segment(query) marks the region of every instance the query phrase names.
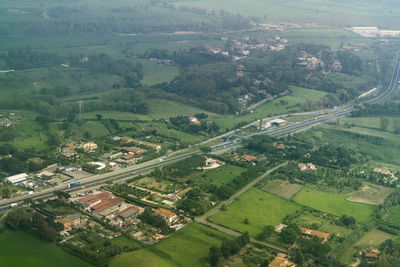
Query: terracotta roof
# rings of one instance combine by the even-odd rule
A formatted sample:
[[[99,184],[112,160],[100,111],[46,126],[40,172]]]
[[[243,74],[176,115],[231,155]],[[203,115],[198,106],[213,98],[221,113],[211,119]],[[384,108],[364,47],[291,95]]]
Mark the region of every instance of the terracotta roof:
[[[121,149],[128,152],[135,153],[139,152],[139,150],[131,147],[122,147]]]
[[[169,219],[174,217],[175,215],[176,217],[176,214],[168,210],[161,208],[157,208],[159,209],[154,210],[158,215],[165,218],[169,218]]]
[[[316,236],[324,240],[321,242],[324,243],[328,240],[329,234],[327,233],[322,232],[315,230],[309,229],[302,227],[300,227],[301,230],[304,235],[311,236]]]
[[[121,158],[125,160],[129,160],[135,157],[134,156],[133,154],[128,154],[121,157]]]
[[[257,158],[257,157],[249,155],[243,155],[241,158],[241,159],[249,162],[250,161],[256,160]]]
[[[104,200],[97,204],[91,207],[92,210],[98,213],[108,209],[121,203],[125,200],[124,199],[119,197],[116,197],[112,199],[108,199]]]
[[[107,199],[112,199],[110,198],[116,197],[114,195],[108,192],[102,192],[97,194],[84,197],[78,200],[81,202],[85,204],[92,205],[97,202],[99,201],[103,201]]]

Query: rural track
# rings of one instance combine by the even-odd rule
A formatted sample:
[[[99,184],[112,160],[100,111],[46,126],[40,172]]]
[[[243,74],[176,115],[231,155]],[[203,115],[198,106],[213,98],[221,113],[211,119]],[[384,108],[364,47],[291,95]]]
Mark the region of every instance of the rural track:
[[[220,225],[215,224],[209,221],[208,218],[216,213],[221,210],[222,205],[228,205],[243,194],[252,188],[252,187],[263,179],[272,172],[279,168],[284,166],[288,164],[287,160],[286,162],[280,164],[274,167],[258,177],[249,183],[230,197],[229,199],[222,202],[215,207],[204,214],[204,215],[196,217],[195,220],[197,222],[222,232],[236,237],[242,234],[238,232]],[[284,253],[288,253],[287,249],[268,242],[260,241],[253,238],[249,239],[253,243],[261,245]]]

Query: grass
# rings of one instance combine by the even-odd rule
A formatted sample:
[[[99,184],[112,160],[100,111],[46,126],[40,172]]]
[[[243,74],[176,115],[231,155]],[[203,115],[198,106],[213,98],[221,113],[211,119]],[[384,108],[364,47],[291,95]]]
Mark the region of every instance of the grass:
[[[372,214],[375,209],[375,207],[371,205],[361,203],[357,203],[351,202],[346,200],[349,194],[335,193],[328,193],[304,187],[294,198],[293,200],[298,203],[318,210],[332,214],[338,216],[346,215],[351,216],[355,218],[357,222],[362,223],[368,222]]]
[[[371,184],[365,184],[360,190],[350,195],[347,199],[348,200],[354,202],[364,203],[368,204],[377,205],[383,204],[385,199],[395,190],[392,188],[387,187]]]
[[[139,266],[143,267],[174,266],[204,266],[208,259],[208,251],[211,246],[220,246],[223,240],[231,238],[230,237],[217,231],[201,225],[197,223],[192,223],[169,237],[156,244],[144,249],[122,254],[113,259],[110,264],[111,267],[118,266]]]
[[[400,206],[394,206],[390,208],[385,216],[385,220],[386,220],[393,224],[400,226]]]
[[[226,184],[230,182],[236,177],[238,176],[246,170],[245,168],[240,167],[232,165],[226,165],[216,169],[207,171],[203,171],[203,173],[194,178],[194,183],[201,185],[217,185]]]
[[[288,113],[292,113],[300,111],[302,108],[296,105],[304,103],[308,100],[318,100],[325,96],[326,92],[315,90],[294,86],[289,86],[293,94],[286,96],[282,97],[265,104],[258,108],[252,113],[242,116],[235,116],[220,118],[216,118],[215,121],[223,130],[227,128],[231,129],[232,128],[239,123],[244,122],[252,122],[256,120],[272,116],[277,115]],[[281,101],[285,101],[288,103],[284,105],[281,104]]]
[[[93,266],[80,259],[68,254],[55,245],[55,244],[44,241],[28,233],[21,231],[6,231],[0,234],[0,257],[1,261],[0,265],[6,267],[15,267],[26,266],[33,267],[52,266],[56,267],[63,266],[67,267],[72,266]]]
[[[43,150],[47,148],[47,143],[48,137],[45,130],[38,122],[32,121],[27,120],[25,121],[21,121],[16,123],[15,129],[17,133],[17,137],[12,141],[0,142],[0,145],[5,143],[10,144],[19,149],[24,149],[33,147],[37,150]]]
[[[301,209],[301,206],[295,203],[278,197],[258,189],[254,188],[242,195],[239,200],[234,201],[231,205],[228,206],[226,211],[221,211],[210,217],[210,220],[213,222],[241,232],[249,231],[250,236],[254,237],[260,233],[263,228],[268,225],[272,225],[274,226],[282,222],[283,218],[290,214],[294,214]],[[244,219],[248,219],[249,224],[244,223]]]
[[[109,132],[103,124],[99,121],[88,121],[80,127],[81,134],[82,133],[89,132],[90,136],[95,138],[104,136],[109,134]]]
[[[357,240],[356,246],[365,247],[373,246],[376,247],[386,240],[392,238],[393,236],[391,235],[376,229],[374,229],[364,235],[358,242]]]
[[[268,192],[286,199],[291,199],[295,194],[301,190],[303,186],[298,184],[292,184],[287,181],[275,180],[273,180],[268,182],[268,183],[263,189]]]

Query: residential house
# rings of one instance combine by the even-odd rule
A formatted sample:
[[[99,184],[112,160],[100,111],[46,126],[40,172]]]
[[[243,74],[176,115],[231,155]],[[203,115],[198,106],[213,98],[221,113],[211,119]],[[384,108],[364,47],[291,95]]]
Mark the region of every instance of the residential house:
[[[361,250],[361,256],[365,259],[369,261],[377,261],[379,256],[380,252],[379,250],[372,247],[370,247]]]
[[[257,157],[250,155],[242,155],[241,157],[241,161],[246,162],[252,162],[256,160],[257,158]]]
[[[174,213],[168,210],[161,208],[156,209],[152,210],[158,215],[166,220],[168,224],[171,224],[177,219],[177,215]]]
[[[295,267],[296,265],[296,264],[287,259],[287,255],[283,253],[278,253],[274,260],[269,264],[269,267]]]
[[[64,230],[65,230],[78,225],[81,223],[81,216],[78,214],[71,214],[73,215],[69,215],[58,220],[56,221],[59,223],[63,224],[64,226]]]
[[[278,224],[280,225],[275,226],[275,230],[276,232],[280,232],[284,229],[287,228],[287,225],[283,224]]]
[[[326,243],[324,242],[328,241],[329,234],[327,233],[322,232],[315,230],[309,229],[302,227],[300,227],[300,229],[304,237],[311,238],[315,236],[320,238],[322,239],[322,243]]]
[[[82,147],[84,150],[86,152],[90,153],[95,152],[98,147],[99,146],[95,143],[91,141],[90,142],[84,143],[82,146]]]

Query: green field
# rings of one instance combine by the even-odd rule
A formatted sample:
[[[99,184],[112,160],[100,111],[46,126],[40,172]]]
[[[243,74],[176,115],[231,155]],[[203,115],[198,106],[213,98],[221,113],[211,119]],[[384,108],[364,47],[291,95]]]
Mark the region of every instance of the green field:
[[[255,110],[253,113],[242,116],[233,116],[221,118],[216,118],[214,121],[219,125],[221,129],[231,128],[241,122],[252,122],[256,120],[276,115],[288,113],[292,113],[300,111],[300,107],[294,105],[304,103],[308,100],[319,100],[326,95],[326,92],[293,86],[289,86],[293,94],[287,96],[281,97],[277,99],[263,105]],[[283,105],[279,102],[286,100],[287,104]]]
[[[35,267],[52,266],[56,267],[63,266],[68,267],[72,266],[76,267],[85,266],[93,266],[80,259],[66,253],[54,244],[42,240],[28,233],[21,231],[7,231],[0,234],[0,265],[6,267],[19,267],[24,266]]]
[[[208,259],[208,251],[211,246],[219,246],[223,240],[230,238],[229,236],[196,223],[191,223],[191,224],[180,230],[171,236],[163,240],[156,244],[144,249],[122,254],[113,259],[109,266],[113,267],[128,266],[153,267],[166,266],[204,266]]]
[[[194,178],[194,183],[201,185],[216,185],[227,184],[246,170],[245,168],[240,167],[232,165],[226,165],[216,169],[207,171],[204,171]]]
[[[385,217],[385,220],[389,221],[389,222],[394,224],[400,226],[400,206],[394,206],[390,208]]]
[[[362,223],[368,222],[375,208],[373,205],[352,202],[345,200],[350,194],[334,193],[328,193],[304,187],[299,193],[297,193],[293,200],[298,203],[318,210],[332,214],[338,216],[346,215],[355,217],[357,222]]]
[[[235,201],[227,207],[227,211],[220,211],[209,218],[213,222],[241,232],[249,231],[250,236],[254,237],[261,232],[262,228],[268,225],[272,225],[274,226],[282,222],[283,218],[287,215],[295,213],[301,209],[301,206],[297,204],[258,189],[251,189],[240,197],[240,199]],[[249,224],[245,224],[244,221],[247,217]]]
[[[5,143],[10,144],[19,149],[24,149],[33,147],[37,150],[42,150],[47,148],[47,143],[48,138],[47,134],[42,125],[41,125],[35,121],[30,121],[26,120],[26,121],[17,122],[15,127],[16,133],[16,137],[13,141],[1,142],[0,141],[0,145]]]

